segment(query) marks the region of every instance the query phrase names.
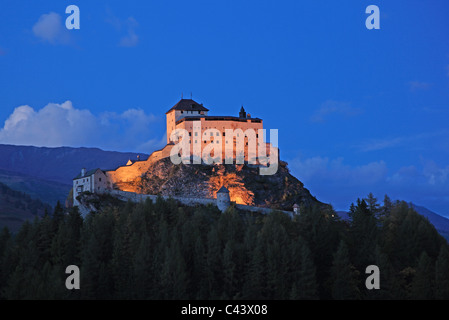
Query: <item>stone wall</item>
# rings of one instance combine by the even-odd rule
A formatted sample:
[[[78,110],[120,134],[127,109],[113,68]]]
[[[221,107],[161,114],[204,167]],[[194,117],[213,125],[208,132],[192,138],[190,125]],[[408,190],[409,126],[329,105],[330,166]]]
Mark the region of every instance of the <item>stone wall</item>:
[[[173,146],[174,145],[166,145],[163,149],[155,151],[151,154],[147,160],[143,161],[137,161],[130,165],[125,165],[118,168],[116,170],[106,171],[106,175],[111,183],[112,184],[123,182],[129,182],[133,181],[147,171],[150,165],[159,160],[170,156],[170,152]]]
[[[117,190],[108,190],[108,194],[114,195],[118,198],[125,201],[130,200],[134,202],[139,202],[144,201],[149,198],[154,202],[158,196],[156,195],[152,195],[142,194]],[[170,198],[174,199],[185,205],[194,205],[198,204],[205,205],[211,204],[216,205],[217,202],[216,199],[198,198],[191,198],[172,196],[160,196],[166,200]]]
[[[139,202],[144,201],[148,198],[155,202],[158,196],[156,195],[139,194],[137,193],[129,192],[118,190],[108,190],[107,192],[112,195],[114,195],[121,200],[127,201],[130,200],[133,202]],[[170,198],[174,199],[183,204],[191,206],[200,204],[201,205],[209,205],[207,204],[217,205],[217,199],[197,198],[191,198],[172,196],[160,196],[166,200]],[[235,207],[239,209],[244,210],[266,214],[270,214],[273,210],[283,212],[293,218],[293,212],[273,209],[236,204],[235,203]]]

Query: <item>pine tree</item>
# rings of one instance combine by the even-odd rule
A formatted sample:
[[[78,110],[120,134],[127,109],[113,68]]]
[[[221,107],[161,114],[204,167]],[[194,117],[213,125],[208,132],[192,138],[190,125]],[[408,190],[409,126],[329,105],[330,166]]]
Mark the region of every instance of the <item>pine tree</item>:
[[[235,248],[236,244],[231,238],[226,244],[224,249],[223,258],[223,268],[224,276],[223,280],[224,284],[223,288],[225,297],[228,299],[233,298],[237,291],[237,266],[235,262]]]
[[[377,221],[374,213],[370,210],[376,210],[376,199],[371,195],[371,202],[369,206],[366,204],[365,200],[358,200],[352,220],[350,232],[352,255],[355,267],[359,270],[364,270],[365,267],[374,263],[375,257],[375,249],[377,244],[378,234],[378,230]]]
[[[411,299],[418,300],[426,300],[433,299],[434,296],[433,291],[433,281],[435,278],[431,259],[424,250],[419,259],[417,267],[415,276],[412,282],[411,291]]]
[[[133,286],[134,298],[140,299],[144,299],[148,297],[150,285],[151,285],[151,278],[153,277],[151,267],[151,251],[150,241],[148,236],[144,235],[141,240],[141,242],[137,251],[133,258],[133,279],[134,283]]]
[[[8,228],[4,227],[0,233],[0,288],[3,288],[4,288],[8,274],[7,273],[7,268],[5,268],[4,263],[6,261],[8,253],[7,254],[8,249],[11,245],[11,234]],[[1,289],[0,290],[0,300],[2,295],[1,293]]]
[[[391,212],[393,205],[391,200],[389,196],[385,194],[384,198],[383,205],[380,209],[380,213],[379,214],[382,219],[388,217]]]
[[[442,245],[440,251],[439,255],[436,261],[435,274],[435,298],[442,300],[449,300],[449,251],[447,245]]]
[[[214,226],[210,231],[208,235],[207,244],[208,245],[206,257],[206,272],[207,282],[209,286],[209,297],[212,299],[216,299],[220,297],[223,291],[222,284],[223,275],[222,260],[222,250],[221,243],[219,238],[217,229]]]
[[[196,239],[195,244],[193,261],[193,265],[192,288],[192,298],[202,300],[207,298],[206,265],[206,257],[203,242],[199,235]]]
[[[380,212],[380,206],[377,201],[377,197],[376,199],[373,194],[370,192],[367,197],[366,200],[367,205],[370,213],[375,216]]]
[[[351,300],[360,298],[360,293],[357,286],[358,280],[357,282],[358,273],[355,269],[350,262],[349,258],[349,254],[347,246],[342,239],[336,253],[334,257],[332,272],[333,285],[332,290],[332,295],[333,299],[338,300]]]
[[[307,246],[304,242],[302,242],[300,254],[301,254],[301,263],[299,277],[298,281],[299,299],[318,299],[318,289],[316,277],[316,270],[310,251]]]
[[[247,299],[256,300],[265,299],[267,298],[266,277],[267,270],[266,269],[266,258],[265,253],[266,251],[265,244],[261,236],[259,235],[256,240],[256,245],[254,249],[251,253],[251,259],[249,264],[248,271],[246,274],[246,279],[244,287],[244,297]]]

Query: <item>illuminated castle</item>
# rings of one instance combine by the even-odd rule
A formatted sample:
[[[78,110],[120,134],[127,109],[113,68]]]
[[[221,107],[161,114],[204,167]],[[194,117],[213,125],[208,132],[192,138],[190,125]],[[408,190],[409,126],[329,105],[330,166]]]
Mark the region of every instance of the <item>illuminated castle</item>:
[[[82,192],[88,191],[93,192],[102,192],[106,190],[118,189],[123,191],[136,192],[128,183],[141,176],[147,171],[150,165],[159,160],[169,157],[172,150],[176,144],[170,140],[172,132],[178,129],[184,129],[188,134],[190,149],[190,154],[194,154],[194,147],[202,154],[204,148],[211,144],[222,144],[223,159],[225,159],[225,149],[231,145],[233,151],[232,158],[236,158],[236,146],[241,146],[244,154],[244,162],[250,160],[248,149],[252,142],[256,145],[254,149],[256,155],[261,146],[265,148],[264,152],[268,156],[274,149],[279,157],[278,149],[264,142],[263,132],[258,129],[263,129],[263,121],[259,118],[253,118],[241,107],[238,116],[208,116],[209,109],[191,99],[182,99],[166,112],[166,125],[167,143],[165,147],[152,153],[146,160],[132,160],[114,170],[105,171],[98,169],[87,171],[83,169],[80,175],[73,179],[73,194],[74,204],[77,205],[76,197]],[[233,130],[233,136],[226,136],[226,129]],[[254,132],[254,137],[247,136],[244,132]]]
[[[263,142],[266,152],[270,151],[269,145],[264,143],[263,130],[263,120],[259,118],[252,118],[250,114],[247,114],[242,105],[238,116],[208,116],[209,109],[191,99],[182,99],[166,112],[167,134],[167,145],[173,144],[170,138],[173,132],[177,129],[182,129],[187,131],[189,136],[188,138],[190,146],[190,155],[195,154],[195,146],[197,149],[197,154],[203,155],[203,151],[206,146],[221,143],[222,159],[225,159],[225,151],[227,147],[231,147],[232,153],[232,158],[235,159],[237,154],[237,150],[241,150],[245,161],[250,160],[249,156],[250,152],[249,147],[253,143],[254,158],[257,157],[259,147]],[[232,130],[232,136],[226,136],[226,130]]]

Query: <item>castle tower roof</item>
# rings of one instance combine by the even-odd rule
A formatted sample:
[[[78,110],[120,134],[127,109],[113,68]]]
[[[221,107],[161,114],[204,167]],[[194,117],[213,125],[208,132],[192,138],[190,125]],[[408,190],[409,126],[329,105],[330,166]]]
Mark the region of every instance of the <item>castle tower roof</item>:
[[[223,186],[216,192],[219,193],[229,193],[229,190],[224,186]]]
[[[191,111],[210,111],[202,105],[191,99],[181,99],[179,102],[174,105],[171,109],[166,112],[166,114],[174,110]]]

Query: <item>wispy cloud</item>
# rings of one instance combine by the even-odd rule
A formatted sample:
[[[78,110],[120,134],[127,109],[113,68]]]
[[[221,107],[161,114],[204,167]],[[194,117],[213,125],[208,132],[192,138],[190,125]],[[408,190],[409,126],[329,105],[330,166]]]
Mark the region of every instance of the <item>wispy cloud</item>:
[[[139,41],[139,37],[136,32],[138,26],[138,22],[135,18],[131,16],[125,19],[121,19],[116,16],[112,13],[112,11],[109,7],[107,10],[107,16],[106,22],[113,26],[121,36],[117,46],[126,47],[133,47],[137,45]]]
[[[448,134],[447,130],[440,130],[433,132],[426,132],[418,134],[407,136],[401,136],[379,139],[372,139],[360,144],[356,145],[355,148],[363,152],[376,151],[383,150],[388,148],[397,147],[404,145],[411,145],[415,146],[416,143],[440,136],[446,135]]]
[[[346,102],[337,101],[331,100],[326,100],[320,107],[311,117],[310,120],[313,122],[325,122],[330,116],[335,115],[342,115],[348,117],[355,116],[362,113],[364,111],[360,108],[352,107],[350,103]]]
[[[51,12],[46,14],[42,14],[32,28],[33,34],[42,41],[53,44],[63,44],[65,45],[70,44],[71,40],[70,35],[67,29],[63,26],[62,18],[59,14],[54,12]]]
[[[433,85],[430,83],[418,81],[411,81],[408,83],[410,90],[410,91],[414,92],[422,90],[426,90],[430,88]]]
[[[137,21],[132,17],[129,17],[125,22],[126,27],[127,31],[126,30],[127,34],[120,39],[119,46],[126,47],[133,47],[137,45],[138,44],[139,38],[135,31],[138,25]]]
[[[304,183],[307,188],[320,200],[332,204],[338,209],[347,210],[351,202],[355,201],[359,197],[365,197],[369,192],[373,192],[376,197],[380,200],[386,193],[393,199],[403,200],[427,206],[442,214],[448,214],[447,207],[449,203],[449,164],[438,165],[435,161],[427,159],[421,159],[421,163],[403,166],[396,170],[391,170],[385,161],[380,160],[358,165],[350,165],[341,158],[332,159],[325,157],[318,156],[309,158],[298,157],[294,159],[289,159],[290,168],[295,176]]]

